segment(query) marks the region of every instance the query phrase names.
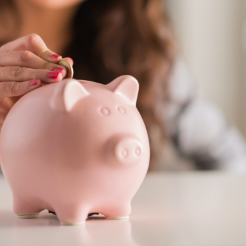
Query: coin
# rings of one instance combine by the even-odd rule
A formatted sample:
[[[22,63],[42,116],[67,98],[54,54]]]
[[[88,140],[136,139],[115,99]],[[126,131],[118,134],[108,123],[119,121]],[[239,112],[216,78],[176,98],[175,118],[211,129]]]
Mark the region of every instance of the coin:
[[[72,65],[65,59],[61,59],[63,60],[60,60],[57,64],[62,66],[66,68],[67,74],[66,73],[66,78],[73,78],[73,75],[74,73]]]

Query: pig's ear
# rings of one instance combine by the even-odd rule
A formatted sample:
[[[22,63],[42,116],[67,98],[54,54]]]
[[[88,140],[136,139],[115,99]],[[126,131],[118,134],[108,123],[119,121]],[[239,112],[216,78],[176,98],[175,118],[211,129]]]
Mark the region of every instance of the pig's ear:
[[[126,98],[131,101],[135,106],[136,104],[139,88],[139,84],[137,80],[133,77],[128,75],[124,75],[117,78],[105,86],[107,87],[107,88],[115,93],[120,95]]]
[[[57,85],[50,101],[51,107],[56,110],[69,112],[78,101],[85,97],[89,95],[89,94],[82,84],[75,80],[69,79],[65,79],[57,84]]]

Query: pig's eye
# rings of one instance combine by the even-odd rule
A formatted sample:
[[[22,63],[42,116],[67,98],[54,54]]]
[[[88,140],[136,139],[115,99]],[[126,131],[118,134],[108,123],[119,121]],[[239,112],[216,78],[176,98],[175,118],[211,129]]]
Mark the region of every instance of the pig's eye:
[[[125,108],[121,106],[118,106],[117,108],[118,112],[122,113],[120,114],[125,114],[126,112]]]
[[[110,110],[106,107],[101,107],[100,110],[101,113],[106,116],[110,114]]]

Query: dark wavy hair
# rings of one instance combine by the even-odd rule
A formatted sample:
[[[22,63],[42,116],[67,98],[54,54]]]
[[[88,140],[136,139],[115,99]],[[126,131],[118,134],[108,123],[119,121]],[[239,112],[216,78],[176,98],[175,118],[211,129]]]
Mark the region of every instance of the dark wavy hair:
[[[81,3],[74,18],[73,25],[73,39],[62,55],[72,57],[74,61],[75,78],[95,81],[104,84],[108,83],[118,76],[126,74],[136,77],[140,85],[140,89],[137,103],[137,107],[145,123],[149,135],[151,148],[150,169],[155,165],[162,150],[163,144],[166,137],[165,126],[163,118],[164,102],[167,97],[167,90],[169,74],[173,64],[175,55],[176,47],[165,7],[162,6],[160,0],[88,0]],[[10,0],[0,0],[0,3],[7,2],[10,4]]]

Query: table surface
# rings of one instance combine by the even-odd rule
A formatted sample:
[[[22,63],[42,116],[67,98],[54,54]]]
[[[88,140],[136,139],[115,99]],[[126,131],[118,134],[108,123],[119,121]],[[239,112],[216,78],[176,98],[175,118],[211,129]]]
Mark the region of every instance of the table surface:
[[[41,212],[40,217],[35,219],[19,219],[12,213],[12,197],[11,192],[4,178],[0,176],[0,245],[31,246],[68,246],[94,245],[99,246],[165,246],[186,246],[190,245],[199,246],[229,246],[246,245],[246,235],[245,231],[246,225],[246,176],[234,174],[214,172],[185,172],[181,173],[149,173],[132,202],[132,213],[129,220],[115,221],[97,217],[88,219],[84,225],[78,226],[61,226],[55,215],[49,214],[45,211]]]

